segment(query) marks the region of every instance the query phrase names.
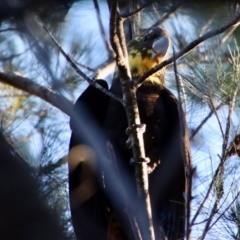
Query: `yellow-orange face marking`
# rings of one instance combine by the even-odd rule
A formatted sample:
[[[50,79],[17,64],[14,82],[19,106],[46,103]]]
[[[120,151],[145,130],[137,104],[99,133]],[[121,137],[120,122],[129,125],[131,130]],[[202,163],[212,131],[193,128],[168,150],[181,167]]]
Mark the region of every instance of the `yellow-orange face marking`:
[[[153,43],[157,40],[162,37],[169,37],[168,33],[163,29],[159,28],[153,28],[148,30],[144,30],[143,35],[137,37],[128,43],[128,55],[130,70],[133,78],[141,77],[145,73],[157,65],[164,60],[165,55],[157,55],[153,50]],[[165,85],[164,78],[164,73],[163,75],[164,70],[160,70],[160,71],[156,73],[149,77],[146,81],[150,81],[154,83]]]

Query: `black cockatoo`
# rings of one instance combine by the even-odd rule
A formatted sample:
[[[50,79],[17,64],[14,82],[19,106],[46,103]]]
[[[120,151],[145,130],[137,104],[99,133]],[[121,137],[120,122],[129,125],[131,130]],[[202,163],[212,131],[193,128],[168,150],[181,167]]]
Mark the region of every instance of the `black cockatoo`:
[[[146,155],[151,160],[148,165],[149,175],[149,188],[156,239],[160,239],[163,232],[165,238],[169,240],[181,239],[184,237],[186,216],[185,211],[186,203],[184,195],[187,185],[186,169],[190,166],[190,151],[185,117],[180,105],[175,97],[165,86],[164,69],[163,69],[147,78],[137,91],[137,101],[140,115],[141,123],[146,124],[146,131],[144,135],[144,143]],[[73,218],[73,223],[78,239],[86,235],[85,239],[97,239],[89,235],[95,231],[88,231],[83,217],[87,215],[92,222],[96,223],[97,228],[102,234],[98,239],[109,239],[110,234],[115,239],[131,239],[131,235],[123,231],[113,230],[113,225],[122,218],[117,216],[119,212],[106,195],[104,189],[109,187],[107,176],[103,185],[101,178],[105,174],[98,162],[98,152],[95,145],[84,138],[84,131],[79,130],[79,124],[71,122],[72,134],[69,157],[70,171],[69,175],[70,195],[70,200]],[[123,188],[129,188],[132,195],[136,197],[136,186],[134,176],[134,168],[129,163],[133,153],[127,146],[128,138],[126,131],[128,124],[125,110],[121,104],[98,90],[90,86],[80,97],[75,105],[76,112],[80,113],[78,106],[82,104],[95,123],[105,136],[106,142],[100,146],[108,151],[109,145],[113,153],[105,157],[113,159],[116,172],[115,176],[120,179]],[[145,30],[142,34],[128,43],[128,52],[129,64],[133,80],[139,78],[146,72],[163,61],[170,46],[170,37],[166,30],[156,27]],[[122,90],[119,77],[116,70],[110,91],[119,97],[122,97]],[[72,154],[75,144],[81,144],[78,153]],[[90,162],[92,167],[85,167],[87,173],[84,172],[84,162]],[[102,80],[98,82],[107,89],[106,83]],[[89,187],[88,191],[84,190],[84,184]],[[89,134],[98,134],[98,130]],[[85,118],[83,111],[80,117]],[[87,182],[88,177],[92,179]],[[75,161],[76,157],[80,160]]]

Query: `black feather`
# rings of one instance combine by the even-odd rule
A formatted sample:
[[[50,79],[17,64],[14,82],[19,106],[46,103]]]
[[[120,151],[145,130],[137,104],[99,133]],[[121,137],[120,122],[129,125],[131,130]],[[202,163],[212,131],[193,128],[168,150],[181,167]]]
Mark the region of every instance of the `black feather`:
[[[74,169],[70,169],[69,174],[69,193],[72,222],[77,239],[89,240],[93,240],[97,239],[101,240],[105,240],[107,236],[107,227],[108,221],[107,202],[101,190],[101,186],[97,180],[97,172],[94,180],[95,182],[96,193],[89,199],[83,203],[75,203],[77,201],[72,193],[78,191],[78,187],[82,184],[82,176],[87,174],[83,172],[83,162],[79,162]],[[73,147],[77,145],[88,145],[94,149],[94,145],[92,141],[92,137],[86,136],[90,134],[94,137],[103,126],[104,121],[109,101],[109,97],[101,91],[90,85],[82,94],[75,103],[73,114],[70,119],[70,125],[72,132],[69,148],[70,152]],[[106,89],[109,89],[105,80],[97,80],[96,82]],[[92,131],[87,131],[89,127]],[[81,192],[76,194],[82,194]]]
[[[73,109],[74,114],[75,115],[70,118],[70,127],[72,131],[72,135],[71,137],[69,149],[78,144],[86,144],[86,139],[81,133],[77,134],[76,134],[79,130],[79,120],[84,118],[87,120],[85,121],[90,121],[89,124],[97,125],[97,127],[102,127],[104,122],[109,101],[109,96],[108,96],[98,89],[90,85],[87,88],[77,100],[74,106],[74,111]],[[102,80],[97,80],[97,83],[103,87],[103,88],[108,89],[108,85],[106,81]]]

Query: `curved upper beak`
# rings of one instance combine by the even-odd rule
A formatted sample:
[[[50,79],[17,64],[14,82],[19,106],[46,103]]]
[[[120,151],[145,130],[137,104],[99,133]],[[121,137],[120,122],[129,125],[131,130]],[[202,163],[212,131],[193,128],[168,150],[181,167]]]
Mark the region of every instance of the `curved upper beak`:
[[[169,48],[170,42],[169,38],[164,36],[154,41],[152,45],[153,53],[152,57],[154,58],[155,57],[164,57],[166,54]]]

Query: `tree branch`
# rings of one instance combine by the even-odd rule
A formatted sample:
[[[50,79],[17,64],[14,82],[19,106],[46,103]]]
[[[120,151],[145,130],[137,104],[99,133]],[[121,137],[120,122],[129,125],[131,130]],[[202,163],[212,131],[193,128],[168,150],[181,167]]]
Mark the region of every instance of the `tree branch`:
[[[239,22],[240,18],[240,14],[238,14],[236,18],[235,18],[227,24],[215,30],[210,31],[205,34],[197,39],[193,41],[186,47],[177,53],[175,55],[164,61],[155,67],[146,72],[142,77],[137,80],[135,84],[137,85],[141,85],[144,81],[147,78],[158,71],[175,61],[181,57],[182,57],[185,55],[201,43],[210,38],[222,33],[228,29],[232,27]]]
[[[144,160],[146,159],[143,138],[143,131],[139,130],[140,124],[141,124],[140,119],[137,103],[136,96],[136,88],[132,85],[131,74],[128,63],[128,57],[126,48],[125,37],[122,22],[123,22],[118,16],[118,8],[117,3],[113,1],[112,3],[110,15],[110,38],[112,46],[116,54],[116,61],[118,66],[121,85],[122,85],[122,89],[123,97],[127,115],[130,136],[133,153],[133,161],[135,164],[135,174],[137,187],[141,203],[143,204],[141,211],[142,215],[140,221],[140,228],[143,240],[154,240],[154,233],[152,221],[152,217],[150,199],[148,189],[148,181],[147,164]]]
[[[70,116],[70,113],[73,107],[73,104],[68,100],[65,97],[61,96],[52,90],[36,83],[27,78],[24,77],[10,72],[4,72],[0,71],[0,82],[2,82],[12,86],[29,93],[29,94],[37,96],[47,102],[59,109],[65,113]]]

